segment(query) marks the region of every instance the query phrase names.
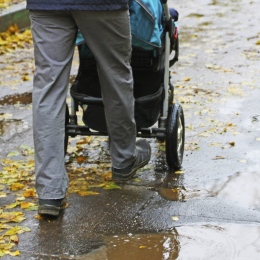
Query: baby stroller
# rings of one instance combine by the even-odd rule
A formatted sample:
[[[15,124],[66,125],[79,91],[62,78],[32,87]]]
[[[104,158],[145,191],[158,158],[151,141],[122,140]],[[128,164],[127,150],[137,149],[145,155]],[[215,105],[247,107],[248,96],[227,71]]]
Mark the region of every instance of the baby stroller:
[[[177,26],[178,14],[176,10],[168,8],[167,0],[130,0],[129,3],[132,38],[132,55],[131,62],[134,80],[135,113],[135,117],[137,129],[137,137],[150,138],[156,138],[161,141],[165,141],[166,160],[169,167],[176,170],[181,168],[183,158],[185,134],[184,115],[182,106],[173,102],[174,94],[174,88],[170,81],[170,76],[169,67],[173,65],[178,59],[178,31]],[[107,136],[107,132],[105,116],[97,71],[94,57],[84,42],[80,40],[79,34],[77,46],[78,45],[80,64],[77,76],[70,90],[71,100],[71,106],[70,113],[67,105],[66,114],[65,151],[67,150],[68,140],[69,136],[74,137],[78,135],[92,136]],[[146,17],[146,11],[154,17],[150,35],[147,38],[147,27],[143,33],[140,26],[136,25],[136,20],[140,21],[140,16]],[[84,125],[78,125],[76,112],[80,109],[83,109],[83,119]],[[173,59],[169,59],[171,53],[174,53]]]

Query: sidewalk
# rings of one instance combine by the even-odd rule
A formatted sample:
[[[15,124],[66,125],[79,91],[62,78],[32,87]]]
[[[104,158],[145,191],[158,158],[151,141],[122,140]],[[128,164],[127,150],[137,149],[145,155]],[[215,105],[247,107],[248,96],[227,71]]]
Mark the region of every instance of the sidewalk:
[[[170,1],[170,6],[174,6],[181,14],[179,23],[181,27],[180,60],[172,70],[172,81],[175,86],[175,99],[183,105],[186,124],[186,138],[185,153],[182,171],[176,173],[166,168],[164,146],[155,140],[149,140],[152,147],[152,157],[147,167],[139,171],[135,179],[124,184],[104,187],[105,180],[109,175],[110,159],[107,150],[107,138],[84,138],[70,139],[67,169],[71,180],[67,206],[58,219],[39,219],[35,206],[25,209],[21,209],[21,202],[36,203],[37,199],[33,191],[34,184],[33,165],[28,162],[32,157],[32,140],[31,104],[0,104],[0,134],[6,129],[1,128],[1,122],[14,123],[5,133],[9,137],[0,142],[1,163],[5,158],[7,166],[3,173],[4,164],[0,169],[0,182],[6,180],[0,187],[0,237],[10,228],[4,229],[2,225],[19,226],[22,233],[13,238],[11,252],[21,252],[17,257],[6,255],[0,259],[7,260],[19,259],[26,260],[54,259],[121,260],[155,260],[194,259],[210,260],[228,259],[241,260],[249,258],[260,259],[258,242],[260,225],[259,176],[260,127],[259,102],[260,91],[259,68],[260,64],[259,47],[256,43],[259,39],[259,4],[256,0],[249,4],[247,0],[231,2],[219,1],[213,5],[211,0],[188,2]],[[32,88],[33,58],[32,44],[28,48],[1,56],[0,66],[0,80],[1,84],[0,99],[13,94],[31,92]],[[17,174],[21,174],[24,179],[17,181],[25,186],[16,191],[10,189],[11,183],[18,179]],[[24,69],[30,80],[22,81],[19,74]],[[72,75],[77,69],[77,61],[75,57]],[[11,236],[0,239],[0,252],[4,239]],[[18,122],[28,127],[22,130]],[[243,19],[250,12],[250,20]],[[15,208],[5,208],[16,203]],[[13,121],[9,120],[8,115],[12,115]],[[7,157],[12,151],[14,156]],[[3,223],[7,220],[14,222]]]
[[[22,30],[23,30],[29,27],[30,25],[30,21],[29,17],[28,12],[26,9],[25,11],[26,3],[24,0],[23,2],[13,5],[9,6],[8,8],[4,8],[0,10],[0,32],[2,32],[6,31],[9,26],[12,25],[17,24],[19,29]]]

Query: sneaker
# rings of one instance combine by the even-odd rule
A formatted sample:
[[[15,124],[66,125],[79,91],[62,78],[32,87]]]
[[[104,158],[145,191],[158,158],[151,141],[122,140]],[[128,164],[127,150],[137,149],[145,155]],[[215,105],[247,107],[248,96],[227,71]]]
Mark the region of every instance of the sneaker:
[[[112,179],[118,181],[126,181],[132,178],[135,174],[137,170],[144,166],[149,162],[151,155],[151,149],[149,143],[145,140],[141,139],[136,142],[136,152],[137,152],[135,161],[132,163],[127,167],[122,169],[112,168]]]
[[[61,199],[39,199],[39,202],[38,213],[41,215],[58,216],[61,208],[65,205],[67,201],[65,196],[65,198]]]

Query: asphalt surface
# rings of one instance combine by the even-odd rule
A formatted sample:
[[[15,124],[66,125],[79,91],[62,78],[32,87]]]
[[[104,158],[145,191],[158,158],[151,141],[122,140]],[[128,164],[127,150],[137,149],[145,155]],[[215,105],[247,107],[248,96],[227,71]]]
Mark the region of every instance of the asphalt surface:
[[[150,140],[153,155],[148,167],[138,173],[138,179],[120,185],[121,189],[109,190],[97,189],[100,194],[93,196],[80,196],[76,194],[69,194],[67,207],[58,219],[37,220],[35,211],[28,211],[22,225],[30,227],[31,231],[19,235],[19,243],[15,248],[21,252],[15,259],[155,259],[259,259],[260,231],[260,195],[259,191],[260,169],[260,107],[259,103],[260,89],[260,47],[257,43],[260,39],[259,23],[260,19],[258,12],[260,5],[258,1],[235,0],[227,2],[223,1],[197,0],[190,2],[169,1],[169,6],[174,6],[180,12],[180,54],[179,61],[172,69],[172,82],[175,86],[175,101],[180,103],[184,109],[186,128],[186,141],[182,173],[175,173],[167,169],[164,152],[157,140]],[[0,113],[10,113],[16,121],[0,121],[2,128],[0,150],[1,157],[5,158],[9,152],[17,149],[22,144],[33,145],[32,140],[30,94],[26,94],[23,100],[23,108],[8,104],[0,106]],[[33,85],[31,81],[20,84],[18,89],[10,92],[30,92]],[[90,156],[108,159],[104,149],[97,155],[89,145],[86,149]],[[11,193],[7,198],[0,199],[2,206],[15,200]],[[76,61],[72,73],[77,73]],[[15,257],[5,256],[1,259],[13,259]],[[9,93],[6,86],[3,93]],[[70,147],[76,144],[71,140]],[[69,174],[72,169],[68,166]]]

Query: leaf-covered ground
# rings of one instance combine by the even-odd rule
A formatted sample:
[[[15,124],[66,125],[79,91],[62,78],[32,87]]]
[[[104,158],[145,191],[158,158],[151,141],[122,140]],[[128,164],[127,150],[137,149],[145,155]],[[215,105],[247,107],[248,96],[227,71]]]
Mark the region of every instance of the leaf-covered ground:
[[[14,5],[24,1],[25,0],[0,0],[0,13],[2,8],[3,10],[5,7],[5,9],[11,6],[12,5]]]
[[[215,27],[210,22],[200,22],[202,15],[190,14],[190,18],[198,20],[197,30],[183,27],[181,45],[184,50],[181,57],[177,75],[172,71],[173,78],[178,77],[175,86],[175,100],[183,106],[186,122],[186,140],[185,151],[195,151],[200,149],[201,144],[210,146],[220,147],[222,151],[236,148],[236,143],[233,139],[240,134],[238,113],[233,113],[232,117],[220,117],[216,108],[228,103],[231,98],[238,101],[249,95],[252,90],[259,87],[254,78],[255,72],[249,65],[247,76],[241,75],[242,69],[238,66],[234,66],[227,61],[221,62],[226,56],[222,50],[229,52],[229,47],[233,49],[233,42],[212,33]],[[19,234],[31,231],[22,225],[28,211],[35,211],[35,218],[41,219],[37,214],[37,197],[34,186],[35,182],[34,169],[33,148],[23,144],[16,150],[9,153],[6,158],[1,160],[0,175],[0,200],[8,203],[1,204],[0,213],[0,256],[8,254],[17,256],[20,252],[16,250],[16,246],[19,241]],[[73,193],[82,196],[98,196],[100,189],[117,189],[121,188],[111,181],[111,166],[110,159],[107,149],[107,138],[89,137],[83,137],[71,140],[66,158],[66,165],[70,180],[69,194]],[[12,26],[7,32],[0,34],[0,82],[1,88],[18,88],[20,82],[31,80],[34,71],[32,41],[30,31],[20,32],[17,26]],[[260,32],[252,38],[248,38],[242,51],[237,54],[236,59],[243,64],[247,61],[259,61],[259,56]],[[199,73],[188,74],[186,69],[196,65],[199,72],[200,68],[208,77],[206,81]],[[197,57],[203,54],[205,58],[205,64],[197,64]],[[228,159],[222,154],[217,154],[213,160],[223,160]],[[0,114],[0,120],[8,120],[12,115],[7,114]],[[162,142],[157,149],[165,150]],[[246,162],[241,153],[240,163]],[[180,171],[175,174],[183,174],[184,171]],[[154,167],[152,163],[146,167]],[[175,215],[173,221],[179,219]],[[233,34],[226,34],[228,38]],[[254,140],[259,141],[259,136]],[[214,60],[212,56],[219,58]],[[204,50],[200,49],[203,44]],[[219,139],[215,136],[224,137]],[[134,181],[139,182],[138,178]],[[198,78],[198,74],[202,79]]]

